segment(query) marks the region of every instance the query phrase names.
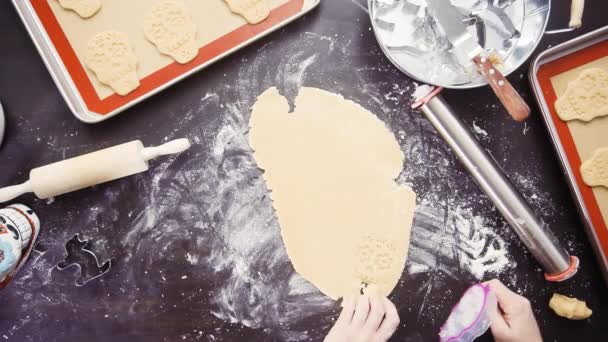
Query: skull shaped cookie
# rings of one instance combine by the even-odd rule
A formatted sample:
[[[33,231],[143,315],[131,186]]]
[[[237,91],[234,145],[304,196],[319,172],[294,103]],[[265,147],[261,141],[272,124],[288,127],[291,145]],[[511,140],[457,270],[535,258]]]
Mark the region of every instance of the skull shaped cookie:
[[[270,13],[270,9],[269,0],[225,0],[231,10],[231,11],[244,17],[249,23],[254,24],[260,23],[268,17]]]
[[[569,83],[566,91],[555,103],[555,108],[558,115],[564,121],[574,120],[589,121],[593,120],[598,117],[608,115],[608,71],[598,68],[590,68],[581,72],[577,79]]]
[[[580,170],[581,170],[582,177],[585,183],[590,186],[603,186],[608,188],[608,148],[602,148],[595,151],[592,158],[582,163]]]
[[[197,56],[198,52],[195,39],[196,35],[196,27],[189,13],[187,8],[183,3],[176,1],[163,1],[156,4],[146,15],[144,21],[144,32],[147,39],[155,45],[161,53],[169,55],[179,63],[184,64],[189,62]]]
[[[93,16],[100,10],[102,5],[100,0],[58,0],[60,5],[65,9],[75,11],[81,18],[89,18]]]
[[[106,31],[96,35],[89,40],[86,52],[85,63],[96,75],[99,81],[109,86],[120,95],[126,95],[138,87],[140,83],[137,74],[137,68],[138,62],[137,58],[134,54],[127,35],[121,32],[113,31]]]

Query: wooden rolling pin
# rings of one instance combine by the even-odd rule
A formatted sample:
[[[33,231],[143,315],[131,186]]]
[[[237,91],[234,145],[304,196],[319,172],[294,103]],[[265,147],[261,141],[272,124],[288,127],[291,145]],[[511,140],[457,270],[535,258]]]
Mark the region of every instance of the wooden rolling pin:
[[[157,147],[145,147],[141,141],[134,141],[81,156],[34,169],[30,173],[30,180],[22,184],[0,189],[0,203],[9,201],[26,193],[33,192],[39,199],[45,199],[121,178],[147,171],[149,167],[148,161],[162,155],[176,154],[185,151],[190,147],[189,139],[177,139]]]

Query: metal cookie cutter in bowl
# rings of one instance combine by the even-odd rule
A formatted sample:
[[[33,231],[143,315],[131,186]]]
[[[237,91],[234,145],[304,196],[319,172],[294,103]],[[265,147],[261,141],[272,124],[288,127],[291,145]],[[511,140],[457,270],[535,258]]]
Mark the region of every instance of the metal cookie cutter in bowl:
[[[458,53],[453,49],[454,45],[433,16],[425,0],[368,0],[368,7],[373,29],[381,48],[390,61],[405,74],[423,83],[454,89],[464,89],[480,87],[488,84],[484,77],[477,73],[473,64],[462,65],[458,59]],[[502,59],[496,65],[505,76],[513,72],[530,57],[542,37],[548,21],[550,8],[550,0],[445,0],[447,5],[453,5],[460,14],[463,23],[467,29],[477,40],[484,50],[491,51]]]
[[[382,49],[393,64],[406,74],[424,83],[457,89],[473,88],[488,84],[513,118],[518,121],[524,121],[530,114],[530,108],[505,77],[517,68],[529,57],[541,38],[547,22],[549,7],[548,0],[368,0],[369,11],[374,31]]]

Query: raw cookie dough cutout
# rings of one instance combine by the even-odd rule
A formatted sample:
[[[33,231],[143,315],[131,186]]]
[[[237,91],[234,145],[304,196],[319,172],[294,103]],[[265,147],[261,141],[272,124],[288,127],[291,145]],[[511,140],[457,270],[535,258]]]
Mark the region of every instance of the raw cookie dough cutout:
[[[131,46],[127,35],[121,32],[113,31],[106,31],[97,34],[89,40],[87,47],[85,58],[86,65],[93,71],[100,82],[110,86],[117,93],[122,96],[126,95],[138,87],[140,83],[137,74],[137,69],[138,61]]]
[[[571,320],[581,320],[589,318],[592,314],[592,310],[587,307],[586,302],[573,298],[556,293],[554,293],[549,303],[549,307],[559,316],[567,318]]]
[[[154,44],[161,53],[170,56],[181,64],[187,63],[194,59],[198,54],[199,50],[196,46],[196,34],[197,28],[185,4],[177,1],[163,1],[154,5],[146,15],[144,21],[144,32],[147,39]]]
[[[592,186],[603,186],[608,188],[608,147],[598,149],[594,152],[592,157],[581,165],[581,172],[583,180],[587,185]]]
[[[558,115],[563,121],[575,120],[590,121],[597,117],[601,116],[608,115],[608,72],[599,68],[591,68],[582,71],[578,78],[568,84],[567,89],[563,95],[559,97],[555,103],[555,107]]]
[[[402,263],[399,252],[393,243],[386,237],[370,234],[362,237],[362,238],[357,246],[356,253],[358,263],[354,275],[356,279],[366,284],[370,284],[377,287],[377,293],[390,293],[393,289],[387,287],[392,284],[392,280],[397,272],[402,273]]]
[[[60,6],[67,10],[71,10],[77,13],[81,17],[86,19],[91,17],[95,15],[102,7],[101,0],[58,0]]]
[[[395,180],[403,169],[404,156],[394,136],[381,120],[360,106],[338,95],[314,88],[301,88],[295,102],[295,112],[291,113],[287,100],[273,87],[261,94],[252,109],[249,135],[255,158],[264,175],[278,218],[287,252],[297,272],[311,282],[325,294],[334,299],[359,293],[362,283],[378,288],[379,294],[388,295],[399,281],[406,261],[416,196],[409,187],[397,184]]]
[[[270,0],[224,0],[228,5],[231,11],[245,18],[245,20],[251,24],[256,24],[261,22],[269,16],[270,12]]]

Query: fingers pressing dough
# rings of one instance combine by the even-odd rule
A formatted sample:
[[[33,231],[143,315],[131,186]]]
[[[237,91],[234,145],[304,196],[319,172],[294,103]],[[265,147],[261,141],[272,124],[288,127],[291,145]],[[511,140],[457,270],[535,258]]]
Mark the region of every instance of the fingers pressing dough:
[[[576,80],[569,83],[566,91],[555,103],[555,107],[558,115],[563,121],[574,120],[590,121],[597,117],[601,116],[608,115],[608,72],[599,68],[592,68],[583,71]]]
[[[269,16],[270,12],[270,7],[269,0],[225,0],[229,7],[231,11],[245,18],[245,20],[251,24],[256,24],[261,22]]]
[[[169,55],[179,63],[184,64],[189,62],[197,56],[198,52],[195,41],[197,28],[190,15],[187,8],[182,2],[176,1],[163,1],[156,4],[146,15],[144,21],[144,32],[147,39],[155,45],[161,53]]]
[[[86,65],[95,73],[99,81],[109,86],[120,95],[126,95],[138,87],[140,83],[137,74],[137,69],[138,61],[132,49],[127,35],[121,32],[113,31],[106,31],[98,34],[91,38],[88,43],[86,52],[85,61]]]
[[[100,0],[58,0],[60,5],[65,9],[72,10],[77,13],[80,17],[85,18],[89,18],[93,16],[100,10],[102,5]]]
[[[591,159],[584,162],[581,166],[581,172],[583,180],[587,185],[592,186],[603,186],[608,188],[608,147],[606,148],[602,148],[595,151]]]

